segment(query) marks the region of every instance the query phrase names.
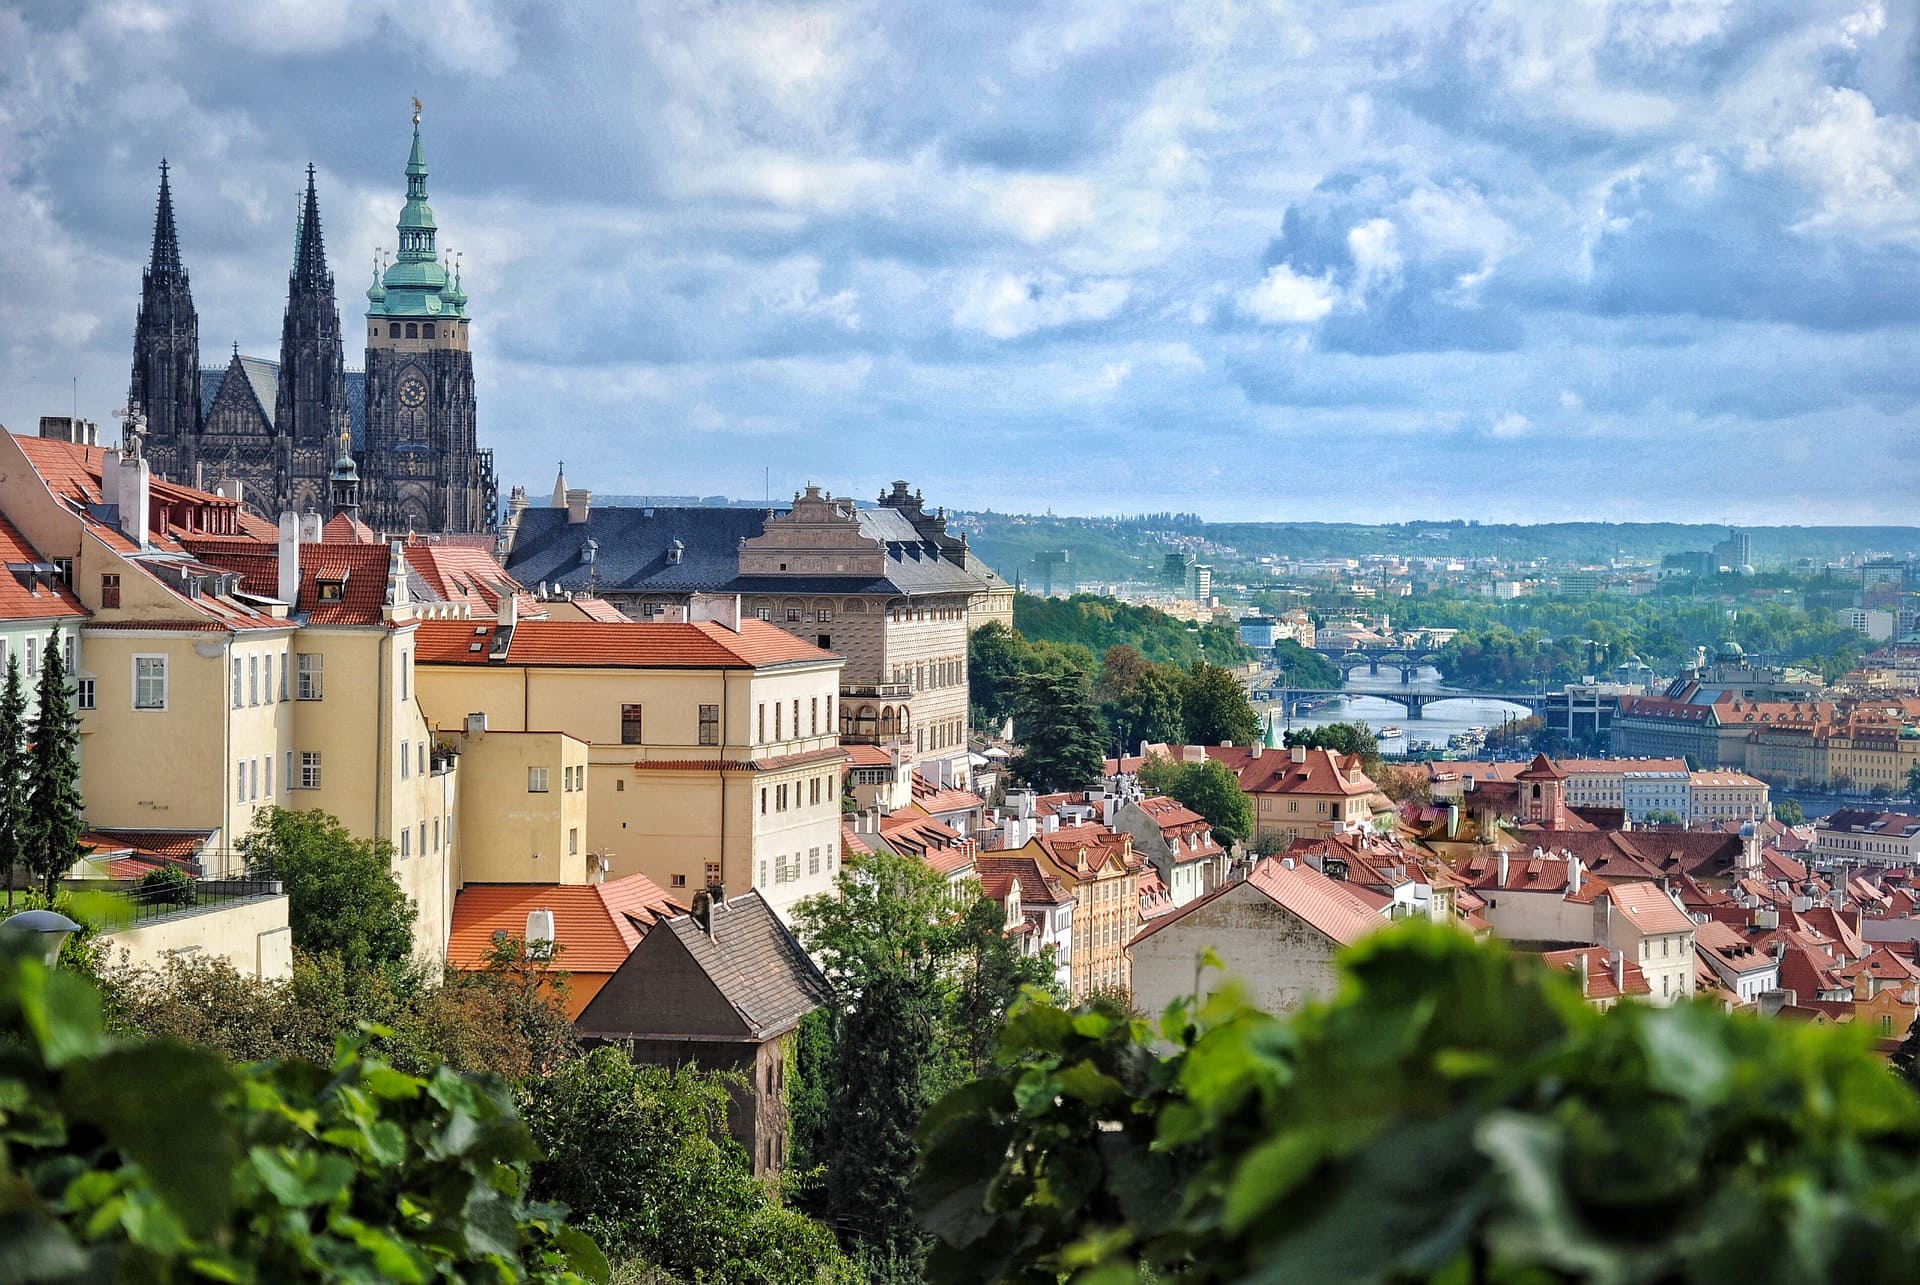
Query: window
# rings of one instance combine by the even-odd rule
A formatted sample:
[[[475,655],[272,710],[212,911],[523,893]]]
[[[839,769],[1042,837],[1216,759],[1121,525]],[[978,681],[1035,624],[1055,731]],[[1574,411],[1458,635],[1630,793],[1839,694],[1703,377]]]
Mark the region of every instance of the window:
[[[411,854],[411,840],[412,834],[411,827],[400,829],[399,836],[399,857],[403,860],[410,858]]]
[[[435,816],[432,823],[433,849],[436,853],[440,850],[441,836],[441,820],[439,816]]]
[[[766,787],[762,787],[760,794],[760,813],[765,816],[768,811],[768,795],[769,791]]]
[[[819,623],[830,623],[833,615],[831,609],[825,608],[821,608],[816,611],[816,621]]]
[[[321,787],[322,754],[317,751],[301,751],[300,756],[300,781],[302,789],[317,789]]]
[[[243,705],[242,696],[242,660],[237,656],[232,658],[231,664],[232,674],[232,704],[234,708],[239,708]]]
[[[416,760],[418,773],[423,777],[427,775],[427,746],[425,742],[419,742],[417,746]]]
[[[248,661],[248,706],[257,706],[259,702],[259,656],[249,656]]]
[[[786,620],[791,623],[796,623],[800,621],[802,616],[802,609],[796,606],[791,606],[786,609]]]
[[[411,757],[409,751],[410,747],[403,743],[398,754],[401,780],[408,779],[410,775]]]
[[[63,637],[62,643],[63,663],[69,675],[77,668],[76,659],[76,653],[77,635],[69,634]]]
[[[774,734],[773,739],[777,741],[783,739],[782,728],[783,705],[779,702],[774,703]]]
[[[301,700],[319,700],[323,698],[324,656],[319,653],[299,653],[296,658],[298,670],[297,698]]]
[[[91,678],[81,678],[76,681],[76,707],[81,710],[91,710],[95,708],[95,680]]]
[[[819,700],[817,696],[810,699],[810,734],[819,735]]]
[[[776,811],[781,812],[787,811],[788,801],[788,785],[781,784],[776,787]]]
[[[272,653],[267,653],[262,657],[263,679],[262,685],[263,699],[266,703],[273,703],[275,699],[274,674],[274,657]]]
[[[820,868],[820,847],[814,847],[810,849],[808,863],[808,875],[818,875]]]
[[[115,572],[101,575],[101,608],[106,609],[119,608],[121,604],[121,576]]]
[[[701,704],[698,709],[699,719],[699,744],[706,746],[719,745],[719,706],[715,704]]]
[[[624,792],[625,785],[624,778],[616,778],[615,785],[616,792]]]
[[[283,660],[281,664],[280,679],[279,700],[283,702],[289,700],[290,672],[290,666]]]
[[[390,323],[388,337],[392,339],[397,339],[401,337],[401,327],[398,322]]]
[[[758,727],[756,739],[762,743],[766,740],[766,704],[762,701],[757,708],[757,719]]]
[[[165,656],[135,656],[134,661],[134,708],[146,710],[165,710],[167,706],[167,660]]]
[[[549,792],[549,775],[547,767],[528,767],[528,792]]]
[[[794,736],[799,737],[800,719],[800,702],[798,698],[794,698],[792,705],[792,731]]]
[[[245,760],[237,760],[236,765],[236,802],[244,804],[247,800],[247,766]]]
[[[764,607],[756,609],[756,615],[759,620],[770,622],[772,617],[770,608]]]
[[[262,760],[265,780],[263,794],[270,800],[273,796],[274,762],[272,755],[265,755]]]
[[[410,699],[410,669],[408,663],[408,653],[403,650],[400,655],[398,668],[400,680],[400,700],[405,701]]]
[[[621,704],[621,743],[635,745],[642,744],[643,728],[643,706],[638,704]]]
[[[416,323],[408,322],[405,327],[405,338],[418,338],[418,328]]]
[[[422,338],[430,340],[436,338],[436,327],[434,323],[423,323],[422,328]]]
[[[707,884],[710,888],[721,883],[721,866],[719,862],[706,862],[705,867],[705,875]]]
[[[759,883],[762,887],[768,882],[768,867],[766,859],[762,859],[759,868]]]
[[[286,751],[286,765],[285,774],[286,788],[291,789],[296,788],[294,771],[295,767],[294,751],[290,749]]]
[[[577,855],[579,850],[579,832],[577,828],[570,828],[568,832],[568,847],[569,855]]]
[[[670,886],[677,888],[682,888],[686,886],[686,875],[677,873],[670,876]]]
[[[809,802],[812,804],[819,804],[821,795],[821,783],[820,778],[811,778],[809,792]]]

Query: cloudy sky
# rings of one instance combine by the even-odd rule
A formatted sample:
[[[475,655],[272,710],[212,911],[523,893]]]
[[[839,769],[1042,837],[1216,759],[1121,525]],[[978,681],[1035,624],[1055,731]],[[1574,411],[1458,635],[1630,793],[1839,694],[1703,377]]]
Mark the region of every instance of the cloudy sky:
[[[0,421],[20,431],[71,403],[102,421],[122,400],[160,156],[169,157],[206,354],[276,353],[297,190],[312,160],[350,337],[376,246],[393,247],[411,94],[420,95],[442,244],[464,252],[484,437],[503,479],[544,493],[562,455],[571,481],[602,492],[760,494],[813,482],[865,495],[902,476],[949,506],[1083,514],[1180,508],[1223,519],[1455,517],[1910,522],[1920,474],[1920,0],[1434,3],[952,4],[487,4],[482,0],[264,0],[195,4],[0,1]]]

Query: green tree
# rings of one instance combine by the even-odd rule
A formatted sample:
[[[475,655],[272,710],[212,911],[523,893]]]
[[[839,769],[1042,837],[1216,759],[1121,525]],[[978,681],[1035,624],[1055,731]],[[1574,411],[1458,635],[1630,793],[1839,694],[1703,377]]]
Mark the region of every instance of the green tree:
[[[1198,661],[1187,672],[1183,683],[1181,705],[1186,743],[1201,745],[1250,745],[1260,740],[1262,721],[1239,680],[1229,669]]]
[[[79,720],[75,714],[57,633],[49,633],[43,653],[37,691],[37,711],[33,726],[33,742],[28,760],[27,815],[24,838],[26,867],[43,879],[46,896],[52,898],[57,882],[83,854],[79,838],[84,829],[79,781]]]
[[[1798,826],[1804,824],[1806,820],[1801,804],[1792,799],[1779,799],[1772,804],[1773,817],[1782,824],[1790,826]]]
[[[1160,744],[1183,743],[1186,728],[1183,708],[1184,676],[1176,667],[1157,665],[1147,670],[1130,688],[1103,707],[1116,744],[1125,752],[1134,752],[1142,742]]]
[[[606,1281],[608,1264],[589,1238],[564,1223],[565,1209],[528,1200],[528,1168],[537,1150],[502,1083],[441,1068],[413,1077],[362,1054],[360,1038],[343,1038],[325,1066],[296,1060],[232,1068],[216,1052],[163,1041],[123,1044],[104,1035],[94,988],[65,969],[48,969],[18,937],[0,936],[0,1101],[0,1189],[8,1193],[0,1258],[12,1280]]]
[[[824,1226],[781,1203],[777,1188],[754,1179],[745,1152],[727,1136],[730,1078],[692,1069],[636,1065],[622,1049],[606,1045],[524,1084],[519,1107],[543,1156],[532,1168],[534,1198],[564,1203],[575,1223],[615,1259],[635,1257],[677,1280],[815,1284],[856,1281],[859,1276]]]
[[[391,847],[384,840],[366,841],[354,838],[336,818],[324,812],[265,808],[256,816],[253,828],[238,845],[250,876],[280,880],[288,897],[292,943],[297,949],[338,955],[351,971],[404,964],[412,953],[415,906],[401,889],[392,867]]]
[[[1024,955],[1015,939],[1007,934],[1004,909],[985,897],[976,899],[958,924],[955,951],[963,963],[954,991],[949,1025],[957,1037],[959,1058],[964,1075],[980,1075],[996,1065],[999,1032],[1011,1006],[1027,986],[1062,1002],[1065,998],[1058,985],[1055,956],[1051,948],[1038,955]]]
[[[1366,724],[1357,722],[1338,722],[1316,727],[1296,729],[1287,733],[1285,743],[1288,747],[1301,746],[1331,750],[1341,754],[1359,756],[1364,774],[1378,782],[1385,774],[1385,766],[1380,756],[1376,734]]]
[[[1023,639],[1000,622],[993,621],[971,632],[968,639],[968,668],[969,694],[973,723],[981,729],[996,732],[1013,712],[1019,680],[1024,671],[1026,646]]]
[[[1730,1015],[1714,1004],[1622,1004],[1603,1014],[1583,1003],[1567,973],[1443,927],[1411,922],[1372,936],[1344,954],[1338,997],[1284,1019],[1252,1010],[1231,990],[1170,1009],[1156,1030],[1113,1007],[1072,1013],[1034,1003],[1013,1014],[1003,1044],[1009,1067],[951,1093],[925,1117],[915,1201],[939,1243],[928,1264],[930,1281],[1390,1281],[1429,1282],[1902,1280],[1920,1253],[1920,1188],[1912,1180],[1920,1139],[1920,1099],[1877,1062],[1864,1031]]]
[[[1043,673],[1026,675],[1020,685],[1014,725],[1024,748],[1010,765],[1022,780],[1042,792],[1086,787],[1099,781],[1105,764],[1105,735],[1088,680],[1083,674],[1057,675]]]
[[[19,656],[9,655],[4,687],[0,689],[0,867],[7,871],[8,887],[12,887],[14,872],[24,859],[31,825],[28,798],[31,770],[27,741],[27,701],[21,676]]]
[[[801,939],[822,966],[834,990],[836,1022],[824,1155],[827,1221],[850,1234],[870,1256],[915,1261],[924,1251],[924,1241],[908,1206],[906,1183],[914,1162],[912,1132],[922,1112],[943,1085],[943,1024],[948,970],[959,936],[946,880],[918,860],[883,852],[845,862],[837,877],[837,896],[816,896],[802,901],[793,912]]]
[[[1665,809],[1653,809],[1648,812],[1645,818],[1647,824],[1679,827],[1685,824],[1684,819],[1676,812]]]
[[[1217,760],[1209,759],[1196,763],[1183,763],[1155,754],[1144,763],[1138,776],[1141,786],[1148,795],[1165,795],[1173,798],[1208,820],[1216,840],[1224,846],[1243,842],[1252,834],[1254,823],[1253,803],[1241,789],[1232,771]]]

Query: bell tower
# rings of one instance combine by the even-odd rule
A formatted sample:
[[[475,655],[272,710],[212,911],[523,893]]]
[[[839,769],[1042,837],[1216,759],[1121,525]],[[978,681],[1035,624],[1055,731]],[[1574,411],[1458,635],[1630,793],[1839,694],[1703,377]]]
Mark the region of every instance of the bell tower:
[[[163,160],[149,264],[143,272],[142,299],[137,318],[128,406],[145,414],[147,450],[154,473],[172,480],[191,482],[200,427],[201,397],[198,322],[188,277],[179,252],[167,163]]]
[[[378,262],[367,294],[365,491],[363,519],[386,532],[482,532],[494,529],[496,488],[490,452],[479,450],[467,303],[455,257],[438,248],[436,219],[429,203],[419,100],[414,99],[412,146],[406,167],[406,198],[397,225],[395,255],[383,268]]]

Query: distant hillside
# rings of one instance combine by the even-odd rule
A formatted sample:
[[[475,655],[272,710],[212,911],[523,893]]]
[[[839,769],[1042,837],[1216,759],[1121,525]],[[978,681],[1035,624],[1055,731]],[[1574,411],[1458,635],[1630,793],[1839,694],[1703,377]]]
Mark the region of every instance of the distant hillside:
[[[1726,537],[1728,527],[1707,524],[1635,523],[1470,524],[1458,521],[1368,525],[1325,523],[1216,523],[968,513],[957,516],[955,527],[969,531],[973,548],[1005,577],[1039,585],[1037,554],[1063,550],[1069,555],[1064,570],[1075,583],[1154,578],[1167,551],[1185,546],[1223,566],[1267,556],[1295,559],[1394,553],[1412,556],[1497,557],[1517,561],[1600,562],[1617,557],[1656,559],[1669,553],[1708,549]],[[1787,566],[1800,557],[1823,561],[1868,551],[1900,556],[1920,553],[1920,527],[1771,526],[1749,527],[1756,566]]]
[[[1250,659],[1252,654],[1239,640],[1237,629],[1212,623],[1194,631],[1187,623],[1151,607],[1122,603],[1107,597],[1076,595],[1066,599],[1046,599],[1019,593],[1015,598],[1014,623],[1019,633],[1029,640],[1082,645],[1099,658],[1110,647],[1123,644],[1134,647],[1150,660],[1188,664],[1201,656],[1199,644],[1204,640],[1206,660],[1218,664],[1238,664]]]

